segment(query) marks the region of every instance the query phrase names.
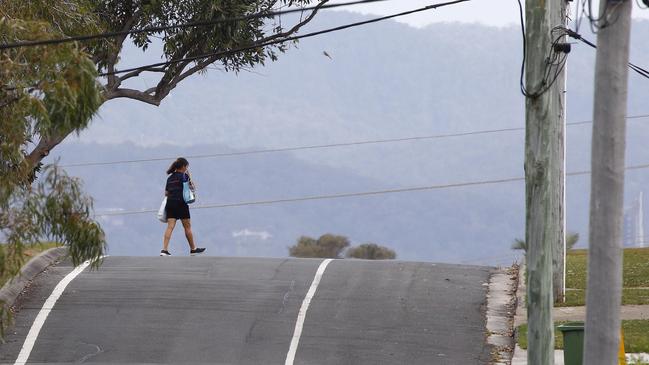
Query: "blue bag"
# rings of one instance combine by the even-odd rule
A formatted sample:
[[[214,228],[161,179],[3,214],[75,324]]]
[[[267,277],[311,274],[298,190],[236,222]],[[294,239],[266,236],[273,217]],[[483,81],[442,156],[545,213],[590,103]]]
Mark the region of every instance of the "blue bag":
[[[188,204],[194,203],[196,199],[195,194],[193,190],[190,185],[190,181],[188,178],[188,181],[183,181],[183,197],[184,201]]]

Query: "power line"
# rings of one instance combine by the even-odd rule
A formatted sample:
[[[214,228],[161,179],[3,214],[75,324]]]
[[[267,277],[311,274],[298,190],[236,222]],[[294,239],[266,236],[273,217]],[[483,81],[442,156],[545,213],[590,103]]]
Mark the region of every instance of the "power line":
[[[524,180],[524,178],[513,177],[515,178],[508,178],[492,180],[438,185],[393,189],[371,191],[322,195],[315,195],[311,196],[290,198],[271,200],[265,200],[245,202],[218,204],[197,205],[192,207],[192,209],[213,209],[274,204],[296,202],[337,199],[355,197],[359,197],[399,193],[433,190],[480,185],[514,182]],[[123,211],[109,212],[97,214],[95,216],[108,216],[129,215],[158,212],[158,209],[145,209],[143,210]]]
[[[210,53],[162,62],[127,69],[117,70],[110,72],[100,73],[99,76],[106,76],[136,71],[143,71],[155,67],[167,66],[178,63],[185,62],[189,62],[212,57],[222,57],[281,43],[307,38],[369,24],[378,22],[394,18],[413,14],[470,1],[472,0],[454,0],[454,1],[432,4],[421,8],[363,21],[340,26],[319,31],[304,34],[250,45],[229,50]]]
[[[518,0],[521,34],[522,32],[522,50],[523,52],[520,73],[519,85],[521,93],[528,98],[536,98],[542,95],[550,89],[556,81],[565,67],[567,59],[567,54],[563,51],[557,48],[562,38],[566,35],[563,27],[556,27],[552,29],[551,34],[554,38],[550,46],[550,54],[545,61],[544,75],[536,90],[532,91],[528,90],[524,80],[527,55],[527,43],[522,1]],[[563,33],[558,36],[554,36],[555,31]]]
[[[506,128],[464,132],[444,134],[428,135],[386,139],[358,141],[313,145],[288,147],[253,150],[237,152],[228,152],[185,156],[185,158],[192,159],[214,158],[238,156],[306,150],[312,150],[353,146],[405,142],[467,136],[519,131],[525,130],[525,127],[513,127]],[[168,156],[151,158],[122,160],[99,162],[75,163],[61,165],[62,168],[97,166],[165,161],[176,159],[177,156]],[[572,126],[591,124],[593,121],[579,121],[567,123],[567,125]],[[627,119],[632,119],[649,118],[649,114],[637,115],[627,117]]]
[[[195,155],[184,156],[186,158],[193,159],[239,156],[259,154],[296,151],[301,150],[310,150],[365,145],[413,141],[465,136],[525,130],[523,128],[515,127],[513,128],[508,128],[469,132],[409,137],[399,138],[359,141],[314,145],[264,149],[236,152]],[[174,160],[177,156],[168,156],[166,157],[160,157],[144,159],[123,160],[115,161],[99,162],[79,163],[62,165],[63,168],[107,165],[150,162]]]
[[[599,30],[603,29],[612,25],[619,19],[619,14],[613,19],[610,18],[612,14],[616,12],[622,2],[613,1],[611,2],[607,1],[603,10],[603,13],[597,17],[593,16],[592,0],[584,0],[588,5],[586,15],[589,21],[591,30],[592,33],[597,34]],[[583,4],[584,9],[586,9],[586,3]]]
[[[191,22],[173,25],[150,27],[139,29],[123,31],[108,32],[89,35],[76,36],[54,39],[34,41],[26,41],[4,44],[0,45],[0,50],[23,47],[28,47],[48,45],[55,45],[64,43],[117,37],[126,35],[159,32],[171,29],[179,29],[209,26],[218,24],[264,18],[270,18],[287,14],[316,10],[328,9],[356,5],[387,1],[388,0],[358,0],[349,2],[332,4],[324,4],[307,7],[275,11],[261,12],[239,17]]]
[[[590,41],[586,39],[580,34],[574,31],[569,29],[565,29],[567,35],[575,39],[579,40],[592,48],[597,49],[597,45]],[[649,79],[649,71],[629,61],[628,65],[631,69],[640,75],[644,77]]]
[[[404,188],[380,190],[371,191],[308,196],[270,200],[263,200],[244,202],[217,204],[195,205],[191,209],[218,209],[249,206],[257,206],[299,202],[338,199],[392,194],[425,191],[464,187],[499,184],[523,181],[525,181],[525,177],[510,177],[497,179],[455,183]],[[103,212],[94,215],[98,217],[133,215],[151,213],[157,212],[159,209],[144,209],[140,210]],[[649,168],[649,164],[627,166],[625,170],[636,170]],[[565,174],[568,176],[576,176],[587,175],[591,173],[590,171],[578,171]]]

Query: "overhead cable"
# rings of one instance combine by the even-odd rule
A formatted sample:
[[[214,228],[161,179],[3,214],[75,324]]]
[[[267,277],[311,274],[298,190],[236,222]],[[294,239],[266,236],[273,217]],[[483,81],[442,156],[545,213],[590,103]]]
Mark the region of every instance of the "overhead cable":
[[[524,80],[527,55],[527,44],[524,15],[521,0],[518,0],[520,22],[522,37],[522,43],[523,53],[520,71],[519,87],[522,94],[528,98],[535,98],[539,97],[548,91],[558,79],[565,67],[567,56],[567,52],[561,51],[557,46],[566,34],[563,27],[556,27],[551,30],[551,36],[553,40],[549,48],[549,55],[545,61],[545,67],[544,74],[536,90],[529,90]],[[555,37],[556,32],[561,33]]]
[[[507,128],[473,131],[443,134],[427,135],[398,138],[357,141],[335,143],[275,148],[233,152],[228,152],[192,155],[185,156],[185,158],[192,159],[214,158],[240,156],[306,150],[313,150],[353,146],[379,144],[393,143],[437,139],[499,133],[508,132],[521,131],[525,130],[524,126]],[[121,160],[97,162],[85,162],[64,164],[60,166],[64,168],[113,165],[150,162],[167,161],[175,159],[178,156],[167,156],[163,157],[158,157],[138,159]],[[567,126],[575,126],[589,124],[593,122],[587,119],[587,121],[569,122]],[[649,113],[642,115],[638,115],[628,116],[627,119],[634,119],[649,118]]]
[[[566,28],[567,35],[582,42],[587,45],[597,50],[597,45],[590,41],[586,39],[580,34],[572,30]],[[648,70],[633,63],[629,61],[628,65],[631,69],[640,75],[644,77],[649,79],[649,72]]]
[[[138,29],[110,32],[88,35],[73,36],[69,37],[54,39],[31,41],[24,41],[4,44],[0,44],[0,50],[13,48],[28,47],[48,45],[54,45],[71,42],[80,41],[86,41],[99,39],[112,38],[127,35],[147,33],[153,33],[171,29],[180,29],[210,26],[225,23],[250,20],[255,19],[276,17],[282,15],[315,10],[328,9],[357,5],[386,1],[388,0],[358,0],[348,2],[318,5],[307,7],[282,10],[261,12],[238,17],[206,20],[162,26],[149,27]]]
[[[619,15],[612,20],[611,17],[619,8],[623,1],[613,1],[605,0],[604,8],[601,15],[597,17],[593,15],[593,11],[592,0],[584,0],[583,7],[586,10],[586,1],[588,5],[586,15],[590,23],[591,33],[597,34],[599,30],[603,29],[612,25],[619,19]]]
[[[433,190],[482,185],[513,182],[523,180],[524,178],[513,177],[501,179],[482,181],[457,183],[451,184],[425,186],[393,189],[371,191],[320,195],[269,200],[264,200],[244,202],[219,204],[193,205],[191,209],[212,209],[275,204],[284,203],[299,202],[319,200],[325,200],[368,196]],[[158,212],[158,209],[144,209],[142,210],[123,211],[101,212],[94,215],[96,216],[112,216],[129,215]]]
[[[263,42],[228,50],[208,53],[184,58],[174,59],[142,66],[108,72],[100,73],[99,76],[106,76],[136,71],[146,71],[151,68],[171,65],[184,62],[189,62],[216,57],[223,57],[250,50],[252,50],[268,46],[311,37],[378,22],[417,13],[466,2],[472,0],[456,0],[452,1],[434,4],[412,10],[372,19],[340,26],[319,31]]]
[[[217,204],[195,205],[191,209],[218,209],[249,206],[257,206],[299,202],[336,199],[372,196],[391,194],[426,191],[465,187],[487,185],[510,183],[514,182],[525,181],[525,177],[511,177],[496,179],[435,185],[370,191],[321,195],[317,195],[269,200],[263,200],[243,202]],[[159,209],[144,209],[140,210],[121,210],[101,212],[95,214],[96,217],[102,217],[132,215],[151,213],[157,212]],[[649,168],[649,164],[627,166],[625,170],[636,170]],[[589,170],[572,172],[565,174],[568,176],[579,176],[591,174]]]

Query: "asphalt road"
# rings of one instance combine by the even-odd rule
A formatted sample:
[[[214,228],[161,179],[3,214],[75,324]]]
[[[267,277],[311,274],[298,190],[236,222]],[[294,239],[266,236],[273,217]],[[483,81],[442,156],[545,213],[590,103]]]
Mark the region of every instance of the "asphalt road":
[[[108,257],[98,271],[85,270],[68,285],[44,323],[29,357],[28,364],[284,364],[293,337],[300,308],[322,260],[194,257]],[[453,364],[488,364],[492,348],[485,343],[485,322],[484,309],[490,268],[483,267],[389,261],[334,260],[326,268],[306,314],[295,357],[295,364]],[[52,290],[72,268],[69,263],[62,263],[38,277],[20,301],[14,327],[6,336],[6,343],[0,345],[0,364],[14,364],[32,324]]]

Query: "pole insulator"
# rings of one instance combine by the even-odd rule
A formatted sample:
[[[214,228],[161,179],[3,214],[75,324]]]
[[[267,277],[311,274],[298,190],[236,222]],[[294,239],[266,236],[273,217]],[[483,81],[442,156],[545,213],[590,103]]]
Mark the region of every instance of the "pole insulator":
[[[554,45],[554,51],[558,53],[565,53],[567,54],[571,52],[571,44],[569,43],[557,43],[555,44]],[[645,0],[648,1],[649,1],[649,0]]]

